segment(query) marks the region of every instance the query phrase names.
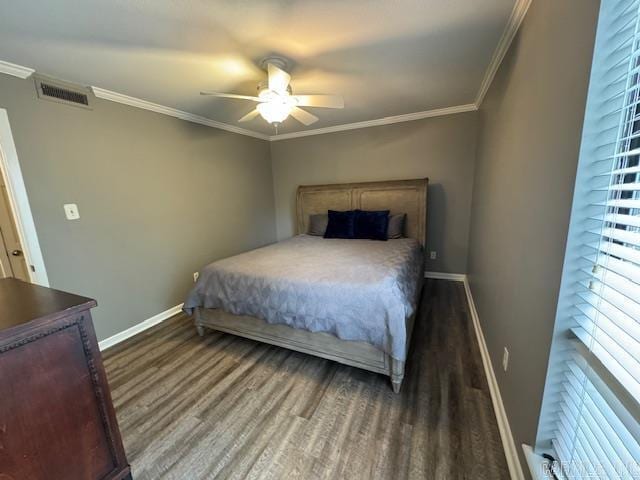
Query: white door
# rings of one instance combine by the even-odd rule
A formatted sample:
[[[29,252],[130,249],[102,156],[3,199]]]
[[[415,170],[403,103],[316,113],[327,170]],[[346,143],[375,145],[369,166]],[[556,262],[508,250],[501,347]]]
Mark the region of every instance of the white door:
[[[8,198],[7,190],[2,175],[0,175],[0,278],[14,277],[26,281],[30,281],[22,245],[20,243],[15,222]]]

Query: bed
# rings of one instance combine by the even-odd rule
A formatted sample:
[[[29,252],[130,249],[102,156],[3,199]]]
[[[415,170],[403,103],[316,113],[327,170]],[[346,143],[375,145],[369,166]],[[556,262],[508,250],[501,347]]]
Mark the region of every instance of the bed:
[[[290,239],[212,263],[202,269],[198,281],[185,302],[185,311],[192,315],[199,334],[204,335],[206,329],[212,329],[295,350],[390,376],[394,392],[400,392],[424,275],[423,253],[426,237],[427,179],[307,186],[298,187],[296,205],[297,235]],[[310,214],[325,213],[329,210],[387,210],[406,214],[404,238],[385,241],[328,239],[307,234]]]

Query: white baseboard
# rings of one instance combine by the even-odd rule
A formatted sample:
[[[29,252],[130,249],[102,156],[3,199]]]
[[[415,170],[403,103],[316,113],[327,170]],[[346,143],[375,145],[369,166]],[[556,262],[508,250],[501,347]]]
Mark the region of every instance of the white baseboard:
[[[173,307],[141,322],[127,329],[99,342],[99,348],[101,351],[113,346],[141,332],[150,328],[175,315],[181,311],[183,304],[180,304]]]
[[[481,327],[478,315],[472,295],[467,277],[465,275],[464,285],[471,315],[480,351],[493,405],[502,442],[510,474],[511,480],[523,480],[525,479],[521,464],[519,459],[517,450],[504,406],[495,374]]]
[[[435,272],[431,271],[426,271],[424,275],[426,278],[439,279],[457,281],[464,281],[466,277],[466,274],[456,273]]]

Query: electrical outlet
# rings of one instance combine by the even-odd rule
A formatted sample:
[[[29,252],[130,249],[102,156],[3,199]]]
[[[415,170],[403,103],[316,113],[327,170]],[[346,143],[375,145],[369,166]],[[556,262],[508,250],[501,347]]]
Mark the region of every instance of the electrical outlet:
[[[435,260],[437,257],[437,252],[435,251],[431,251],[430,254],[430,258],[431,260]]]
[[[80,218],[79,212],[78,208],[76,204],[64,204],[63,206],[65,213],[66,218],[69,220],[76,220]]]
[[[508,368],[509,358],[509,352],[507,348],[505,346],[504,350],[502,362],[503,370],[506,372]]]
[[[193,275],[193,279],[194,283],[197,282],[197,281],[199,277],[199,272],[194,272]]]

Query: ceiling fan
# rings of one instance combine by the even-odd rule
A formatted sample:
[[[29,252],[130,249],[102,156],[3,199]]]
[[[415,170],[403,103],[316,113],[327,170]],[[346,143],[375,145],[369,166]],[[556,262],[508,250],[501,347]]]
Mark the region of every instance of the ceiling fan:
[[[265,120],[276,127],[290,115],[306,126],[310,125],[318,121],[318,117],[300,108],[301,106],[344,109],[344,101],[341,96],[333,95],[293,95],[290,83],[291,76],[284,70],[285,64],[284,60],[276,57],[269,57],[261,63],[267,69],[268,79],[267,83],[261,82],[258,86],[258,96],[252,96],[213,92],[201,92],[201,95],[208,95],[217,97],[248,100],[257,102],[256,108],[241,118],[238,122],[245,122],[253,119],[259,115]]]

